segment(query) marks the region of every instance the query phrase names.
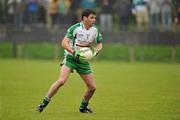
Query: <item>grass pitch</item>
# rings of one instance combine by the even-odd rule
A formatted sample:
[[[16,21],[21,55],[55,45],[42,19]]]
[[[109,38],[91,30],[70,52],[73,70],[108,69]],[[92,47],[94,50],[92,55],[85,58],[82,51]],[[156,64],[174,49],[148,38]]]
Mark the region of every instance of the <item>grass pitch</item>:
[[[85,89],[85,85],[77,74],[73,73],[65,85],[53,98],[49,105],[42,114],[38,114],[35,110],[37,104],[41,102],[52,82],[53,82],[57,79],[59,72],[59,64],[57,61],[25,60],[0,60],[0,119],[5,120],[179,120],[180,118],[180,64],[152,63],[138,63],[112,62],[93,62],[92,65],[95,73],[95,77],[97,85],[97,90],[90,103],[95,113],[91,114],[83,114],[79,113],[78,109],[83,93]]]

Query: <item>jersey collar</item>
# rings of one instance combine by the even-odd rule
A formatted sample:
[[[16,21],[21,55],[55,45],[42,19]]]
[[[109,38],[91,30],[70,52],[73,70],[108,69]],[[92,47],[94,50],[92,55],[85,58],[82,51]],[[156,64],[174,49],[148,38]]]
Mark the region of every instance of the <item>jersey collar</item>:
[[[87,30],[89,30],[91,27],[88,29],[86,29],[84,24],[83,21],[81,23],[82,29]]]

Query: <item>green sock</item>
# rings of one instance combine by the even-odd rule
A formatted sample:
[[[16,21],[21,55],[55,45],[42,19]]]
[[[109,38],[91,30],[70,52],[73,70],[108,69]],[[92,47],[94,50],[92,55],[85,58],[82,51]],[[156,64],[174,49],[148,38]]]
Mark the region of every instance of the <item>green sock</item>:
[[[82,100],[80,107],[80,108],[84,109],[87,108],[88,104],[88,102],[84,100]]]
[[[45,97],[43,100],[43,103],[45,107],[47,106],[50,101],[50,98],[46,96]]]

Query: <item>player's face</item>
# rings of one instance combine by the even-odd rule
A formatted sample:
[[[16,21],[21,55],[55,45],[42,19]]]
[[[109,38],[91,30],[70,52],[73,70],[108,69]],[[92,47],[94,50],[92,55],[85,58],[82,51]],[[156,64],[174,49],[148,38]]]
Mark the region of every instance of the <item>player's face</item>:
[[[92,14],[91,14],[87,17],[86,18],[86,22],[88,26],[93,26],[93,25],[96,21],[96,15]]]

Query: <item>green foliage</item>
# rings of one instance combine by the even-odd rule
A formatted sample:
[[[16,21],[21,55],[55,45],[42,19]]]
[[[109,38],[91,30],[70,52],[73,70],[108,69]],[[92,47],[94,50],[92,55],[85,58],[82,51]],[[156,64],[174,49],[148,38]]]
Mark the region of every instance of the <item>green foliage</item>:
[[[179,78],[180,64],[152,63],[136,63],[101,61],[92,62],[92,67],[94,68],[95,76],[95,80],[97,84],[97,90],[90,102],[90,104],[95,113],[93,114],[81,114],[78,110],[84,90],[86,89],[84,83],[76,73],[71,74],[71,76],[68,81],[53,98],[51,102],[42,114],[40,114],[35,111],[36,107],[42,100],[53,81],[57,79],[59,72],[59,62],[55,61],[33,60],[4,60],[0,59],[0,97],[1,95],[0,104],[1,102],[0,113],[1,119],[6,120],[82,120],[180,120],[180,101],[180,88],[179,86],[180,82]]]
[[[142,53],[143,55],[142,51],[144,51],[144,57],[145,61],[162,61],[166,62],[171,61],[171,47],[169,46],[154,46],[150,45],[152,46],[147,46],[141,47],[143,46],[138,46],[134,49],[136,49],[136,58],[140,60]]]
[[[13,56],[12,49],[12,45],[8,43],[0,43],[0,58],[12,58]]]
[[[28,44],[24,44],[23,47],[23,58],[35,58],[48,59],[52,59],[53,57],[53,53],[52,55],[53,51],[53,45],[49,43],[37,44],[39,43],[30,43]]]
[[[5,11],[5,0],[1,0],[0,3],[0,23],[3,23],[5,20],[5,14],[6,16]]]
[[[96,59],[105,60],[116,60],[129,61],[130,53],[130,48],[133,48],[134,50],[135,60],[137,61],[141,61],[142,54],[144,57],[144,61],[159,61],[167,62],[171,61],[171,46],[154,46],[150,45],[146,46],[132,46],[120,44],[105,44],[103,48],[103,51],[100,53],[98,58]],[[176,58],[177,62],[180,62],[180,49],[178,46],[176,49]]]
[[[98,59],[104,60],[102,59],[109,60],[128,60],[129,56],[128,46],[119,44],[105,44],[103,47],[103,49],[99,54],[97,58]]]
[[[165,62],[171,62],[171,55],[172,47],[170,46],[156,46],[150,45],[142,46],[134,45],[128,46],[130,45],[116,44],[104,44],[103,47],[103,49],[95,59],[98,60],[113,60],[130,61],[130,49],[134,49],[134,53],[135,61],[142,61],[142,56],[144,56],[144,61]],[[21,44],[22,53],[21,54],[21,58],[25,58],[44,59],[51,59],[55,58],[54,55],[55,48],[55,44],[51,43],[27,43],[25,44]],[[13,57],[12,48],[12,44],[8,43],[1,43],[0,46],[0,58],[11,58]],[[176,48],[176,61],[179,62],[180,62],[180,48],[178,45]],[[58,56],[59,59],[63,59],[64,51],[62,47],[59,47]]]
[[[180,47],[176,47],[176,58],[179,63],[180,60]]]

